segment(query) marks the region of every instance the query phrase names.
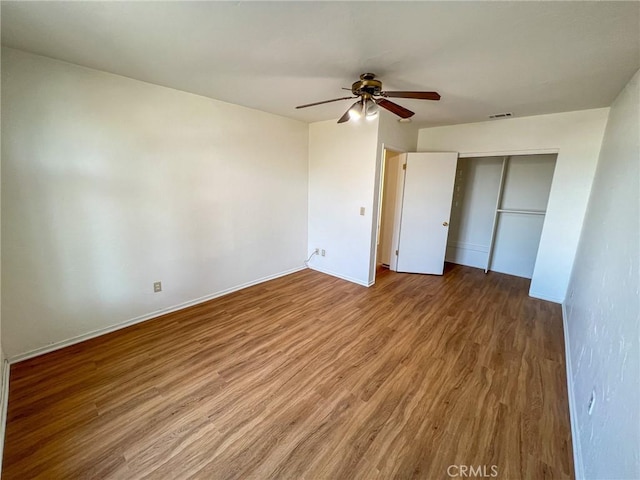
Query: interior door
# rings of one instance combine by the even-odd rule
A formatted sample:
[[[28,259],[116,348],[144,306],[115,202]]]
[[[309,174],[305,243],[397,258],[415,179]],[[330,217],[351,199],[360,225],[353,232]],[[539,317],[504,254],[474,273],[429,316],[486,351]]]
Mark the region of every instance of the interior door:
[[[406,162],[397,258],[397,271],[402,272],[442,275],[444,268],[444,263],[458,154],[454,152],[445,152],[441,153],[409,153],[406,157]]]

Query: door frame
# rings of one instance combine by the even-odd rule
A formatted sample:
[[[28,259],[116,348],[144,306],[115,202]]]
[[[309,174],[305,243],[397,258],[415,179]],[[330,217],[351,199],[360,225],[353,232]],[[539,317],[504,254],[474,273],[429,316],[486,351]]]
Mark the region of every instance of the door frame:
[[[369,285],[372,285],[375,281],[377,270],[377,255],[378,247],[377,240],[380,234],[382,207],[382,201],[384,194],[384,179],[386,168],[386,152],[389,151],[398,154],[406,154],[408,150],[389,144],[383,142],[381,146],[379,163],[377,167],[378,176],[376,184],[377,188],[377,192],[374,199],[375,212],[373,241],[372,242],[370,254],[370,264],[371,268]],[[392,250],[397,249],[397,245],[396,230],[399,230],[399,219],[394,217],[394,238],[392,246]]]

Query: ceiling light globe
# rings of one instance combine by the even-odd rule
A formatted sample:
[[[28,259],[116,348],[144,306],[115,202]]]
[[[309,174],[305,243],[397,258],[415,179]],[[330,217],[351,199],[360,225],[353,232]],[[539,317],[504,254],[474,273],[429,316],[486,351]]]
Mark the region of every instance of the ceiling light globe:
[[[350,109],[348,113],[351,120],[357,120],[361,118],[362,114],[362,106],[360,102],[356,102]]]
[[[375,102],[374,100],[370,99],[366,101],[365,109],[365,113],[367,120],[374,120],[377,116],[379,112],[379,107]]]

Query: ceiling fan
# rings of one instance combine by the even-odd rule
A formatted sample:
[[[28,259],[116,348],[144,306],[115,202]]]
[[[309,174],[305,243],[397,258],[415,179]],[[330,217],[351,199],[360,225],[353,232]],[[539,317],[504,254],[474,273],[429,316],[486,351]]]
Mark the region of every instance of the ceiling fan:
[[[337,101],[359,98],[345,113],[336,123],[343,123],[351,119],[356,119],[364,116],[370,119],[375,118],[378,113],[379,107],[381,107],[404,119],[409,118],[415,113],[387,99],[388,98],[404,98],[428,100],[433,100],[437,101],[442,97],[436,92],[394,91],[382,91],[382,82],[376,79],[374,73],[365,73],[360,76],[360,80],[355,82],[350,89],[353,96],[334,99],[297,106],[296,109],[304,108]]]

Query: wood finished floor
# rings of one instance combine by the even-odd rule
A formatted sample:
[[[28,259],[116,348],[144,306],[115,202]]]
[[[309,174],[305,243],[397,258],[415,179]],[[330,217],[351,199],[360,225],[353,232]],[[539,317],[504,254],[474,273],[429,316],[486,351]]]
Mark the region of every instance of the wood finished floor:
[[[59,478],[256,479],[446,479],[448,465],[497,466],[499,479],[573,478],[560,306],[527,297],[528,280],[449,264],[443,278],[382,271],[370,289],[306,270],[12,366],[3,470],[3,479]]]

